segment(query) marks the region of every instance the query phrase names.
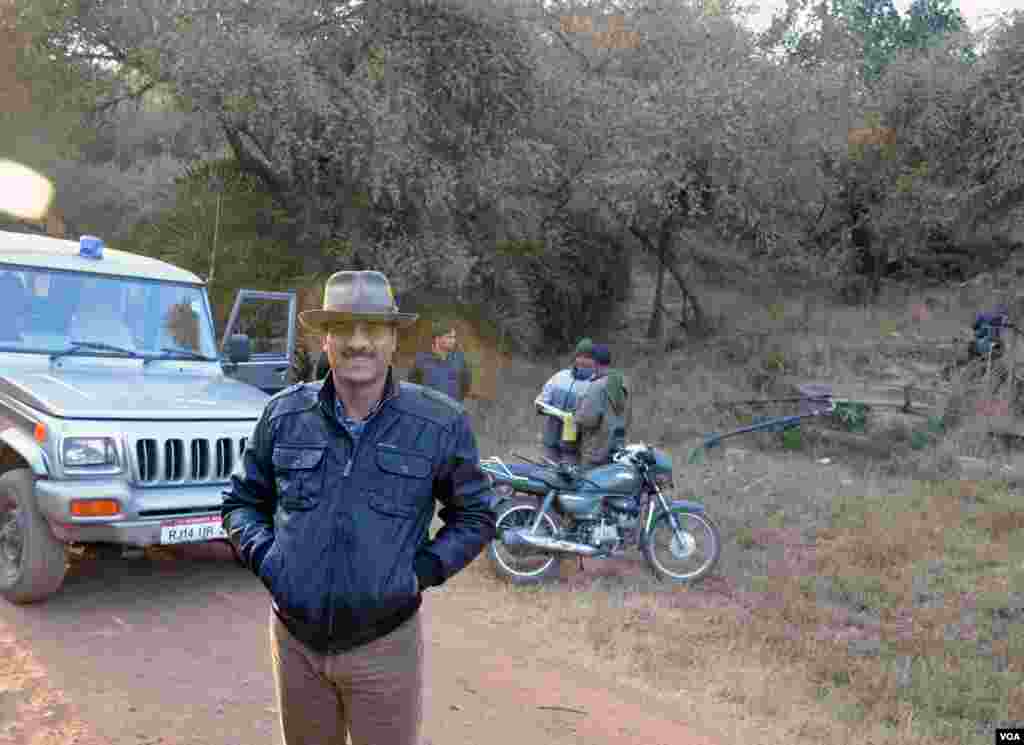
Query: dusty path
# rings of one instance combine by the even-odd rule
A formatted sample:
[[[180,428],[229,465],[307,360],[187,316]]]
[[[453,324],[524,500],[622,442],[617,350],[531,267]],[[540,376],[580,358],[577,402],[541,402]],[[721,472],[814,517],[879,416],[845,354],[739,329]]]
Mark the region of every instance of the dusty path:
[[[173,561],[109,560],[86,562],[70,575],[61,593],[42,605],[21,608],[0,602],[0,745],[246,745],[279,743],[267,643],[268,598],[259,581],[233,563],[225,547],[205,548]],[[520,638],[517,629],[486,623],[487,600],[441,589],[428,593],[424,608],[430,642],[427,654],[429,689],[424,737],[432,745],[520,744],[712,745],[713,741],[697,733],[673,711],[636,692],[566,666],[555,641]]]

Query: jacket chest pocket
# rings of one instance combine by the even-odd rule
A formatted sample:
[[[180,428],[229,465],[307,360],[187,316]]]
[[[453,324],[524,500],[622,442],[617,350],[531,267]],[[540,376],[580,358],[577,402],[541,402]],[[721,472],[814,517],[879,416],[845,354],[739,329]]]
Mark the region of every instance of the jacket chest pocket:
[[[280,445],[274,447],[272,458],[280,506],[287,511],[303,511],[313,509],[322,492],[324,483],[324,464],[325,448],[314,446],[294,446]]]
[[[376,463],[386,488],[382,489],[393,501],[392,509],[397,515],[404,512],[414,514],[432,500],[432,461],[428,455],[414,451],[388,447],[378,446],[376,450]],[[375,507],[381,506],[381,500],[377,500]]]

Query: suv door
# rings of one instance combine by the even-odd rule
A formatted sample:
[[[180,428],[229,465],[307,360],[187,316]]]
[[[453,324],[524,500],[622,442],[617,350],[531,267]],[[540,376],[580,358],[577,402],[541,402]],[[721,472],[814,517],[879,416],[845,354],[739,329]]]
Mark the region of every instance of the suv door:
[[[296,341],[297,296],[295,292],[275,292],[243,289],[239,290],[222,338],[221,353],[226,375],[255,386],[272,395],[287,387],[287,376]],[[235,335],[243,335],[248,338],[250,354],[237,362],[229,360],[227,354],[228,343]]]

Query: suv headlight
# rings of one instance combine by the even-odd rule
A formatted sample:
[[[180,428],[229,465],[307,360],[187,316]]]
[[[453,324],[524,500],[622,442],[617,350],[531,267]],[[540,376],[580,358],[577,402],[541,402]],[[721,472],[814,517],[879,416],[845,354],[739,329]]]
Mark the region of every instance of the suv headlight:
[[[62,459],[65,466],[72,468],[95,466],[118,466],[117,448],[112,438],[69,438],[63,441]]]

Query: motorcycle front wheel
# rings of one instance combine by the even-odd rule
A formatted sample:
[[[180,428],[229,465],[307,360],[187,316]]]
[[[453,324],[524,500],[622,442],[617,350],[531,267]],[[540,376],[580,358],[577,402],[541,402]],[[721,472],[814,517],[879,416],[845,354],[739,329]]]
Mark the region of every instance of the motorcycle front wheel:
[[[692,583],[700,581],[712,571],[719,559],[721,551],[720,531],[713,521],[705,514],[691,512],[681,509],[673,511],[679,523],[680,534],[676,536],[668,513],[661,511],[655,516],[650,531],[641,537],[641,551],[657,578],[679,583]]]
[[[529,529],[535,521],[540,508],[535,501],[517,498],[500,504],[497,509],[497,536],[488,547],[488,554],[497,573],[512,583],[519,585],[537,584],[558,577],[561,569],[561,556],[530,547],[506,546],[501,539],[504,529]],[[537,530],[540,535],[551,537],[558,536],[560,529],[557,516],[546,512]]]

